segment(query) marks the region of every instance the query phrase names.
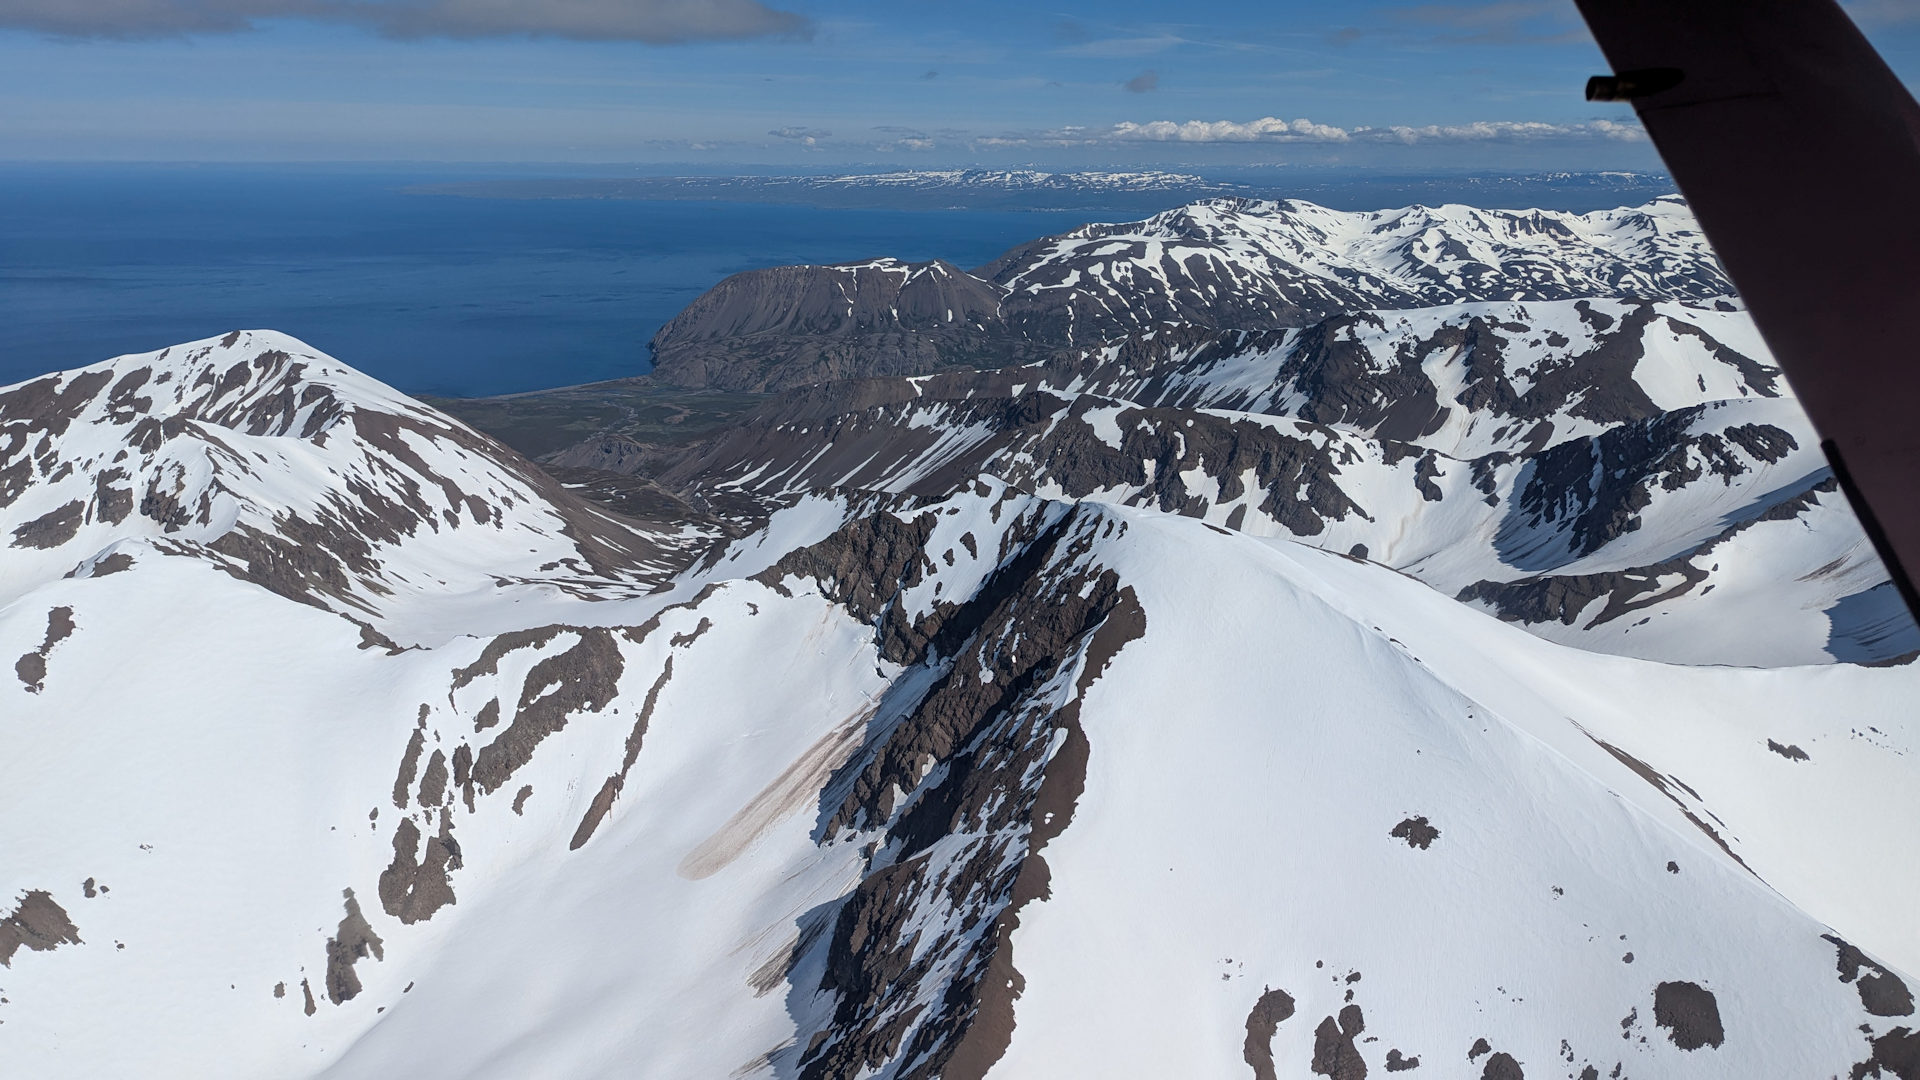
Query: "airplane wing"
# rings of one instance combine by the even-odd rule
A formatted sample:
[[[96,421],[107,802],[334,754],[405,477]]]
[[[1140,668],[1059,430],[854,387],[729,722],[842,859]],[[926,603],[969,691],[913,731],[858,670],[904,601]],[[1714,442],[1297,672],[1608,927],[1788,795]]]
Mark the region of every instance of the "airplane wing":
[[[1631,102],[1821,436],[1823,450],[1911,611],[1920,616],[1912,572],[1920,572],[1920,107],[1834,0],[1575,0],[1615,73],[1590,80],[1588,98]]]

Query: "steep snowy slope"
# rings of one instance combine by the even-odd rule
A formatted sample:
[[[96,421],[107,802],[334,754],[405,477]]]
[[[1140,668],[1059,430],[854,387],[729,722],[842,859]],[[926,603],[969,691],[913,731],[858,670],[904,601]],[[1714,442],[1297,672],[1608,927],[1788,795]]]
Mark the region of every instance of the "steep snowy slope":
[[[1920,968],[1911,848],[1920,812],[1911,703],[1920,668],[1675,668],[1542,642],[1384,567],[1141,507],[1054,501],[980,479],[917,495],[807,495],[652,591],[624,564],[547,579],[472,581],[473,552],[414,518],[376,531],[349,508],[424,501],[449,533],[547,558],[588,510],[479,437],[283,337],[243,335],[85,370],[26,388],[59,404],[8,420],[32,453],[5,510],[32,523],[65,499],[83,507],[55,545],[18,545],[0,618],[0,656],[18,657],[0,693],[0,1060],[20,1075],[1019,1077],[1070,1075],[1333,1076],[1419,1067],[1478,1077],[1910,1075],[1920,1046],[1904,971]],[[221,539],[295,519],[366,530],[379,556],[323,589],[294,589]],[[114,497],[66,498],[74,474],[121,454],[129,478],[205,515],[113,514]],[[474,627],[374,649],[366,626],[437,626],[436,618]],[[138,373],[189,393],[115,397]],[[635,548],[649,536],[600,517],[603,542]],[[1374,443],[1324,427],[1314,437],[1350,456]],[[462,585],[396,605],[414,578]],[[500,510],[454,522],[469,494]]]
[[[1047,501],[982,480],[938,500],[804,499],[661,594],[604,600],[565,596],[516,626],[397,653],[367,648],[349,621],[226,572],[206,553],[141,559],[122,573],[44,580],[0,609],[0,653],[39,657],[0,691],[0,815],[13,839],[0,857],[4,1061],[27,1075],[1022,1077],[1069,1075],[1341,1076],[1420,1066],[1473,1077],[1901,1074],[1916,1049],[1906,971],[1920,961],[1911,922],[1913,833],[1920,811],[1911,716],[1917,669],[1691,670],[1575,652],[1532,638],[1382,568],[1142,509]]]
[[[1598,299],[1525,303],[1477,303],[1339,314],[1299,329],[1257,333],[1169,328],[1138,334],[1048,366],[1075,374],[1062,388],[1168,407],[1207,408],[1288,416],[1426,447],[1459,459],[1499,452],[1535,452],[1573,437],[1598,434],[1616,425],[1714,401],[1783,395],[1787,387],[1748,317],[1730,301],[1657,303]]]

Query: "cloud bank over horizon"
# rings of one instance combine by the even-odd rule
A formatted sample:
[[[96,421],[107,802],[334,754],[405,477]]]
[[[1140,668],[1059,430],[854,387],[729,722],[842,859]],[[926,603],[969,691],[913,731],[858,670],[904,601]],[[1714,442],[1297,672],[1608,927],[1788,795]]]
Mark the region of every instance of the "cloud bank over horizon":
[[[1479,121],[1461,124],[1363,126],[1347,128],[1300,119],[1289,121],[1270,116],[1248,122],[1191,120],[1183,121],[1121,122],[1104,134],[1115,141],[1165,141],[1203,143],[1319,142],[1338,143],[1357,141],[1393,142],[1411,145],[1423,141],[1483,141],[1570,138],[1601,138],[1635,142],[1647,138],[1637,121],[1598,120],[1569,123],[1526,121]]]
[[[757,0],[0,0],[0,27],[65,37],[128,40],[247,32],[276,19],[355,26],[392,38],[433,38],[548,37],[584,41],[627,41],[655,44],[781,36],[805,37],[812,32],[812,21],[800,14],[771,8]]]

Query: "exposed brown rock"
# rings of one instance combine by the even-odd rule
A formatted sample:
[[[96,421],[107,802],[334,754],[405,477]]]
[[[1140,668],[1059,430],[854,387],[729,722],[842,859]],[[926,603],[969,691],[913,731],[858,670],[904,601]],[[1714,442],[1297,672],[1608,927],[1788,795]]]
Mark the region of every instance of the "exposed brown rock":
[[[707,632],[713,625],[709,618],[702,617],[699,622],[693,630],[684,634],[676,633],[671,636],[669,643],[671,647],[678,648],[690,645]]]
[[[15,674],[30,693],[38,693],[43,689],[46,675],[46,657],[38,652],[31,652],[21,656],[15,663]]]
[[[96,475],[92,512],[95,519],[110,524],[119,525],[133,512],[135,499],[132,489],[115,485],[130,478],[125,469],[111,469]]]
[[[114,552],[95,562],[88,576],[98,578],[129,570],[133,567],[134,561],[131,556],[124,552]]]
[[[1882,1017],[1906,1016],[1914,1014],[1915,1005],[1913,994],[1899,977],[1867,956],[1859,949],[1835,935],[1823,935],[1824,939],[1835,945],[1838,950],[1837,968],[1840,981],[1855,984],[1864,1007],[1869,1014]]]
[[[9,967],[16,952],[22,946],[31,951],[50,951],[62,945],[82,944],[77,928],[62,907],[45,890],[28,890],[18,900],[13,911],[0,920],[0,967]]]
[[[75,499],[14,529],[12,546],[41,549],[55,548],[74,538],[84,520],[85,503]]]
[[[328,940],[326,948],[327,959],[325,981],[327,999],[337,1006],[361,993],[362,985],[354,969],[358,960],[371,954],[375,959],[384,959],[383,942],[367,922],[350,888],[344,891],[345,912],[334,937]]]
[[[1504,1052],[1496,1052],[1489,1057],[1482,1071],[1481,1080],[1524,1080],[1524,1074],[1520,1063],[1510,1055]]]
[[[393,840],[393,860],[380,876],[378,889],[383,909],[407,925],[428,919],[442,907],[456,901],[449,882],[449,869],[458,866],[458,845],[452,839],[450,818],[443,814],[440,834],[426,840],[424,859],[420,855],[421,832],[411,818],[403,818],[396,829]]]
[[[626,741],[624,757],[619,771],[605,781],[588,808],[569,843],[569,850],[577,850],[585,844],[609,811],[624,785],[624,781],[637,757],[660,694],[672,675],[673,661],[669,655],[660,674],[649,689],[635,723]],[[709,625],[704,618],[700,626]]]
[[[1784,745],[1768,738],[1767,743],[1769,750],[1789,760],[1796,761],[1805,761],[1810,759],[1805,751],[1796,745]]]
[[[1668,1031],[1669,1039],[1682,1050],[1693,1051],[1702,1047],[1719,1048],[1724,1040],[1724,1031],[1715,996],[1709,991],[1692,982],[1682,981],[1661,982],[1655,989],[1654,1014],[1655,1023]]]
[[[563,728],[573,712],[599,712],[614,700],[625,664],[613,631],[601,627],[570,629],[580,640],[563,652],[541,659],[527,674],[513,720],[475,755],[473,781],[486,794],[498,789],[530,758],[541,741]],[[456,687],[462,684],[463,671],[455,680]]]
[[[432,753],[422,777],[418,793],[418,804],[424,808],[438,807],[445,801],[449,772],[447,759],[443,751],[436,748]]]
[[[1277,1080],[1271,1043],[1280,1023],[1290,1018],[1295,1012],[1295,1001],[1283,990],[1266,989],[1250,1011],[1245,1022],[1246,1034],[1243,1050],[1243,1058],[1252,1069],[1257,1080]]]
[[[392,798],[396,808],[404,810],[408,805],[408,795],[418,771],[419,759],[425,743],[424,719],[427,711],[423,705],[420,724],[410,735],[393,789]]]
[[[1390,836],[1404,840],[1410,848],[1428,849],[1433,841],[1440,835],[1440,830],[1430,824],[1425,816],[1405,818],[1390,831]]]
[[[499,662],[510,653],[526,648],[535,648],[545,645],[567,630],[565,626],[552,625],[544,627],[509,632],[490,639],[474,662],[453,672],[450,689],[456,691],[485,676],[497,676]]]
[[[1314,1074],[1328,1077],[1332,1080],[1364,1080],[1369,1070],[1354,1041],[1365,1029],[1363,1013],[1359,1005],[1346,1004],[1336,1018],[1328,1015],[1316,1028],[1311,1070]]]
[[[1850,1073],[1850,1080],[1863,1080],[1867,1077],[1884,1078],[1889,1076],[1902,1080],[1920,1080],[1920,1033],[1904,1027],[1896,1027],[1885,1034],[1870,1039],[1871,1054],[1866,1060],[1854,1065]]]
[[[53,648],[72,634],[75,628],[72,607],[60,606],[49,610],[47,628],[41,645],[36,651],[23,655],[16,661],[15,668],[16,675],[30,693],[38,693],[43,690],[46,676],[48,655]]]

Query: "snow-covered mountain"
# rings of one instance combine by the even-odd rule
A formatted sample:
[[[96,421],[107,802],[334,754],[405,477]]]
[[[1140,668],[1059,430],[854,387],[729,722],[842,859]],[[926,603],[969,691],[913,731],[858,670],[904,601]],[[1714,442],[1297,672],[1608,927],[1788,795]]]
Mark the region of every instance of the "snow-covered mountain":
[[[688,538],[676,528],[642,536],[492,441],[284,335],[253,330],[57,374],[0,391],[0,534],[10,541],[0,565],[0,605],[64,576],[111,574],[157,554],[188,554],[293,600],[345,615],[376,633],[409,643],[467,631],[496,603],[539,606],[559,594],[617,588],[642,593],[662,583]]]
[[[812,490],[698,561],[665,530],[586,511],[505,450],[286,338],[255,332],[115,361],[6,391],[8,579],[0,653],[20,658],[0,696],[0,894],[0,1046],[19,1075],[1018,1077],[1073,1075],[1340,1076],[1415,1068],[1469,1076],[1900,1075],[1916,1047],[1906,972],[1920,968],[1911,920],[1920,783],[1910,711],[1919,668],[1686,668],[1544,642],[1376,563],[1140,505],[1042,496],[984,477],[898,495]],[[1187,427],[1143,405],[1090,421],[1080,403],[1034,387],[1000,404],[1049,411],[1057,426]],[[317,585],[289,586],[286,548],[221,540],[298,519]],[[419,580],[443,581],[466,632],[436,631],[397,599]],[[1234,418],[1231,422],[1335,447],[1338,429]],[[621,549],[680,559],[669,579],[601,554]],[[105,465],[136,500],[68,486]],[[408,641],[374,648],[367,627]],[[567,531],[587,513],[595,541]]]
[[[969,275],[943,263],[908,264],[888,259],[833,266],[786,267],[746,272],[726,279],[665,326],[652,340],[656,377],[670,384],[740,390],[780,390],[833,378],[931,373],[949,367],[992,367],[1055,355],[1169,324],[1252,331],[1297,327],[1335,313],[1479,302],[1614,298],[1700,301],[1726,296],[1732,288],[1681,200],[1668,197],[1643,206],[1581,215],[1554,211],[1493,211],[1462,206],[1418,207],[1367,213],[1333,211],[1304,201],[1204,200],[1127,225],[1095,225],[1023,245]]]
[[[1374,560],[1559,642],[1668,662],[1767,665],[1889,660],[1920,650],[1920,641],[1818,450],[1818,441],[1744,312],[1725,300],[1700,303],[1579,300],[1489,303],[1341,314],[1300,328],[1256,333],[1180,328],[1149,331],[1055,361],[994,371],[835,383],[789,394],[709,439],[665,453],[616,437],[595,438],[552,457],[557,464],[645,474],[720,512],[757,520],[756,509],[839,488],[934,496],[985,472],[1036,494],[1148,507]]]
[[[1682,200],[1669,196],[1643,206],[1581,215],[1554,211],[1499,211],[1456,205],[1345,213],[1303,202],[1220,199],[1198,202],[1133,224],[1089,226],[1015,249],[977,272],[1008,291],[1009,319],[1031,334],[1059,335],[1080,345],[1169,321],[1244,330],[1297,325],[1307,317],[1347,310],[1420,307],[1476,301],[1628,297],[1642,299],[1704,299],[1730,294],[1731,286]]]
[[[1159,170],[1054,172],[1026,169],[957,169],[953,170],[909,170],[812,178],[811,183],[857,188],[983,189],[1013,191],[1162,191],[1188,193],[1209,188],[1219,189],[1233,186],[1215,183],[1196,175]]]
[[[1781,376],[1675,203],[1583,218],[1417,210],[1325,217],[1289,204],[1207,204],[1108,236],[1040,242],[1027,265],[1103,267],[1058,290],[1057,310],[1112,312],[1098,340],[1025,337],[1012,297],[1047,293],[934,263],[785,268],[708,294],[674,328],[688,369],[784,390],[744,419],[669,446],[597,437],[533,465],[496,441],[280,333],[245,331],[0,388],[0,673],[0,1006],[0,1076],[920,1078],[1449,1076],[1480,1080],[1917,1076],[1920,841],[1920,645]],[[1410,225],[1426,213],[1458,244],[1506,245],[1492,266],[1550,268],[1515,298]]]

